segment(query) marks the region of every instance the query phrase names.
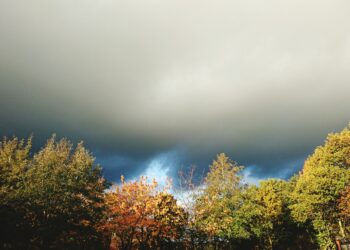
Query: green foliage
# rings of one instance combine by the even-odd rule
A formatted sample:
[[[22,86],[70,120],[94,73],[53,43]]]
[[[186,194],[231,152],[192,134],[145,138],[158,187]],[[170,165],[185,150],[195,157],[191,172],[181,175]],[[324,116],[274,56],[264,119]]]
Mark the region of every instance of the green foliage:
[[[24,173],[27,169],[29,161],[29,155],[32,143],[32,138],[30,138],[26,141],[15,138],[12,140],[8,140],[5,138],[0,144],[0,185],[2,189],[12,190],[20,188],[23,184],[22,173]],[[5,190],[2,190],[2,194],[6,193]]]
[[[242,167],[237,166],[237,164],[231,160],[223,153],[218,155],[216,160],[210,165],[210,170],[205,179],[205,186],[196,201],[196,224],[199,229],[207,233],[211,237],[227,237],[230,233],[230,228],[233,221],[232,214],[233,209],[236,207],[240,188],[239,185],[241,177],[238,174]]]
[[[283,218],[285,206],[285,199],[284,190],[286,185],[285,181],[281,181],[272,179],[266,181],[262,181],[256,193],[257,206],[260,211],[260,215],[258,218],[258,223],[256,223],[259,228],[259,233],[262,238],[266,241],[266,245],[269,245],[271,249],[277,240],[278,236],[278,232],[276,230],[277,225],[283,223]]]
[[[349,181],[350,173],[349,169],[350,165],[350,132],[348,127],[341,132],[329,135],[324,145],[316,148],[315,152],[306,160],[303,170],[298,179],[292,197],[294,202],[291,206],[293,217],[298,221],[302,223],[310,221],[316,230],[319,244],[323,249],[334,248],[334,238],[339,232],[338,228],[339,212],[337,202],[342,191]]]
[[[288,182],[276,179],[270,179],[261,182],[258,187],[253,185],[247,186],[241,193],[241,205],[234,211],[233,216],[234,220],[232,225],[233,237],[236,241],[249,242],[251,248],[256,247],[264,249],[284,249],[291,245],[303,247],[312,245],[304,227],[298,227],[291,218],[288,207],[290,200],[289,196],[292,188],[293,182]],[[305,236],[302,243],[297,239],[302,234]]]
[[[347,222],[350,221],[350,182],[345,189],[341,194],[341,196],[339,200],[339,204],[338,207],[341,213],[341,215]]]
[[[261,182],[259,186],[251,185],[242,185],[239,172],[243,167],[238,167],[236,163],[232,162],[226,155],[220,154],[210,167],[210,171],[205,179],[205,185],[200,194],[196,199],[196,211],[195,221],[197,228],[207,234],[210,242],[221,249],[227,249],[231,247],[239,249],[243,248],[248,249],[258,248],[265,249],[287,249],[291,245],[301,249],[306,248],[314,248],[313,236],[308,232],[312,232],[308,224],[299,225],[292,219],[291,212],[289,207],[292,201],[292,193],[299,178],[297,175],[289,181],[274,179],[269,179]]]
[[[59,247],[72,247],[77,244],[83,245],[96,239],[95,225],[101,216],[103,207],[102,201],[104,189],[108,186],[102,175],[101,168],[94,164],[94,159],[80,142],[74,150],[71,143],[65,139],[56,142],[54,135],[42,150],[32,157],[30,156],[31,138],[26,143],[15,138],[11,140],[4,139],[0,146],[1,186],[0,196],[2,200],[1,207],[1,218],[7,215],[6,220],[0,225],[10,233],[3,243],[12,246],[27,246],[31,245],[46,248],[54,246]],[[22,241],[17,239],[17,232],[23,232]]]
[[[27,182],[26,177],[26,173],[30,165],[30,152],[32,141],[30,137],[27,141],[15,139],[10,140],[4,138],[2,142],[0,142],[0,217],[0,228],[2,232],[0,239],[0,246],[10,245],[20,245],[30,239],[31,229],[30,223],[25,220],[26,215],[23,207],[26,202],[25,197],[25,192],[24,192]]]
[[[242,184],[240,172],[242,168],[222,153],[214,160],[202,185],[190,188],[192,200],[183,207],[178,204],[174,196],[167,192],[158,190],[156,180],[149,184],[146,177],[142,177],[140,181],[122,182],[114,192],[104,192],[109,184],[102,178],[102,169],[94,163],[94,159],[89,151],[80,143],[74,148],[71,142],[65,139],[57,141],[54,135],[38,153],[31,152],[32,140],[5,139],[0,144],[0,229],[2,233],[0,239],[0,248],[9,249],[103,249],[103,243],[112,240],[111,249],[118,247],[122,249],[270,249],[335,249],[335,237],[348,237],[350,219],[350,131],[347,127],[339,133],[329,134],[324,145],[317,147],[312,155],[306,160],[302,171],[288,180],[269,179],[261,182],[258,186]]]

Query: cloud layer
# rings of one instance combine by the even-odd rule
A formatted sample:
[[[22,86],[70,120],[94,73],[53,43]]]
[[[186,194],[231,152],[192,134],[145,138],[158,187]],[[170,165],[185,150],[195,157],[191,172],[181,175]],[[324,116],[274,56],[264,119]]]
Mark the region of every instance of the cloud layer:
[[[162,153],[181,148],[179,157],[172,157],[180,165],[196,164],[206,168],[217,152],[225,151],[242,165],[255,166],[251,175],[266,176],[288,175],[299,168],[302,161],[313,147],[321,143],[327,133],[343,128],[349,122],[350,92],[350,2],[345,0],[291,1],[284,0],[216,1],[163,1],[159,0],[141,1],[82,0],[72,1],[12,1],[0,0],[0,132],[5,135],[27,135],[32,132],[40,138],[48,137],[53,131],[76,140],[82,138],[108,168],[108,174],[126,172],[131,176],[145,171],[145,164]]]

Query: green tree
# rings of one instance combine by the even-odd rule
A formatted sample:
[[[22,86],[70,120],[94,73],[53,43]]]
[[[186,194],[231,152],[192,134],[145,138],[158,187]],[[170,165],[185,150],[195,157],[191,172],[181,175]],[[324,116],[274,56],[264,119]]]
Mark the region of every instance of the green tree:
[[[286,188],[286,182],[281,180],[272,179],[261,182],[256,194],[258,203],[260,206],[260,214],[259,219],[257,224],[261,227],[260,233],[263,237],[262,238],[266,239],[265,242],[269,247],[269,249],[273,249],[274,245],[278,242],[278,239],[280,232],[276,230],[278,226],[283,223],[283,219],[285,206],[284,207],[285,200],[285,196],[284,192]]]
[[[0,242],[0,248],[4,247],[4,248],[16,245],[22,248],[29,241],[31,230],[30,223],[24,219],[26,214],[23,208],[26,201],[24,198],[26,183],[26,174],[31,162],[30,155],[30,151],[32,143],[32,139],[30,137],[27,141],[16,138],[10,139],[4,138],[0,143],[0,229],[1,233]]]
[[[21,242],[15,230],[13,234],[17,241],[3,242],[9,246],[18,247],[21,243],[28,246],[30,245],[46,249],[53,247],[59,248],[82,247],[89,242],[97,241],[95,226],[102,215],[103,205],[102,201],[104,189],[108,186],[102,175],[102,169],[94,163],[94,158],[84,147],[82,143],[78,144],[76,148],[67,140],[63,139],[57,142],[54,135],[39,152],[31,157],[29,152],[31,148],[31,138],[25,143],[15,138],[11,140],[4,140],[0,148],[1,174],[4,178],[1,184],[1,196],[3,200],[1,208],[2,213],[13,211],[18,215],[19,229],[27,233],[27,242]]]
[[[318,243],[322,249],[335,249],[334,241],[335,236],[339,234],[339,229],[340,215],[337,203],[341,193],[348,182],[350,174],[349,170],[350,164],[350,132],[348,127],[339,133],[335,133],[329,134],[324,145],[317,147],[312,155],[306,160],[302,171],[298,179],[293,195],[294,204],[290,206],[292,210],[293,217],[298,221],[302,223],[310,221],[317,232]]]
[[[239,173],[242,168],[232,161],[223,153],[217,155],[217,158],[213,162],[205,179],[203,190],[197,198],[195,206],[196,213],[195,217],[196,225],[199,229],[207,233],[211,240],[220,239],[228,239],[232,237],[231,226],[233,222],[232,212],[235,208],[239,201],[240,183],[241,177]]]
[[[242,201],[240,207],[234,212],[233,216],[235,219],[233,224],[236,237],[243,239],[249,239],[250,241],[254,241],[259,245],[265,246],[269,249],[273,249],[277,244],[281,244],[281,238],[283,238],[284,228],[286,220],[286,208],[288,189],[286,181],[274,179],[270,179],[265,181],[261,181],[259,187],[252,185],[243,190],[241,196]]]

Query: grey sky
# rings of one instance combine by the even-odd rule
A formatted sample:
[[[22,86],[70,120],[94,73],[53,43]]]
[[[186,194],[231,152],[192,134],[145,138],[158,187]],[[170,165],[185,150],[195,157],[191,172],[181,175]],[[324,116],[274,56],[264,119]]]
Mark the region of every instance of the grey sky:
[[[31,133],[40,138],[45,138],[53,132],[74,139],[83,139],[108,169],[107,173],[114,178],[121,173],[136,175],[147,171],[147,163],[161,155],[169,155],[169,174],[174,174],[179,165],[197,164],[204,168],[217,153],[224,151],[241,163],[250,166],[252,176],[279,176],[288,175],[299,168],[304,158],[317,145],[321,143],[328,132],[342,129],[350,119],[350,2],[346,0],[290,0],[194,1],[134,0],[128,1],[110,0],[10,1],[0,0],[0,130],[3,135],[27,135]]]

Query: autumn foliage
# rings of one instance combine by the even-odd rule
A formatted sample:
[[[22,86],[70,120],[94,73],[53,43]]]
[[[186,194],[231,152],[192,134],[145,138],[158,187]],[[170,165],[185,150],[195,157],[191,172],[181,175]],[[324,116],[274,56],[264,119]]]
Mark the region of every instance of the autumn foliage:
[[[154,179],[150,184],[146,177],[141,177],[139,181],[125,182],[123,176],[121,180],[121,185],[117,186],[115,190],[106,194],[105,201],[107,208],[105,215],[105,220],[101,226],[101,228],[106,234],[115,236],[118,249],[154,249],[161,248],[165,245],[168,245],[181,239],[187,220],[187,215],[183,208],[177,205],[175,198],[164,190],[159,191],[157,182]]]
[[[178,183],[186,183],[185,188],[174,185],[159,186],[157,181],[142,177],[137,180],[125,180],[122,175],[120,182],[116,183],[110,189],[110,183],[103,178],[102,168],[95,162],[91,153],[80,143],[75,146],[66,139],[56,140],[55,136],[49,139],[44,147],[37,152],[32,151],[32,138],[25,140],[4,138],[0,143],[0,249],[118,249],[122,250],[141,249],[315,249],[329,250],[336,249],[335,239],[347,240],[350,236],[350,131],[347,127],[342,132],[329,134],[324,144],[320,146],[307,158],[301,171],[288,180],[274,179],[263,180],[257,185],[249,184],[244,182],[243,168],[223,153],[217,155],[201,181],[192,181],[195,174],[191,169],[188,175],[184,174]]]

